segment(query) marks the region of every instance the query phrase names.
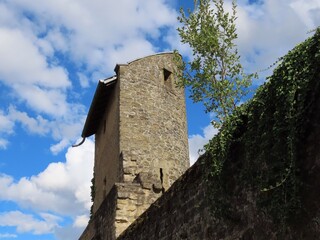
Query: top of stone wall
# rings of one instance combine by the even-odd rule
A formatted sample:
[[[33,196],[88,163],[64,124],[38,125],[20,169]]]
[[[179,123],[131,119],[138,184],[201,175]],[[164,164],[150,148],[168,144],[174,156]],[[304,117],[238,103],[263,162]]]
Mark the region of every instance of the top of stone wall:
[[[158,52],[160,53],[150,54],[152,55],[147,55],[143,57],[137,58],[133,60],[128,62],[127,64],[130,64],[137,61],[148,58],[156,56],[165,55],[170,55],[174,53],[172,52]]]
[[[161,52],[153,54],[138,58],[135,59],[126,63],[120,63],[116,64],[114,71],[117,73],[120,66],[125,66],[136,63],[142,60],[146,60],[145,59],[154,57],[164,55],[173,55],[173,52]]]

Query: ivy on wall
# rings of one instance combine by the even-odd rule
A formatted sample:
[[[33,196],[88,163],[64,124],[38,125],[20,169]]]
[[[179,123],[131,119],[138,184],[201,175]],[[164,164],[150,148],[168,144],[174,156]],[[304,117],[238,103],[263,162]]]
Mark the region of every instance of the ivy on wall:
[[[90,189],[91,191],[90,196],[91,194],[91,200],[92,204],[90,210],[90,220],[92,219],[93,215],[93,205],[95,198],[95,190],[96,192],[95,185],[95,178],[93,175],[93,178],[91,180],[91,185]]]
[[[274,71],[273,75],[267,79],[264,85],[259,88],[253,99],[239,107],[225,122],[220,131],[205,147],[206,155],[212,164],[211,171],[208,177],[211,190],[212,209],[215,216],[236,220],[240,216],[237,216],[237,204],[234,196],[243,195],[243,190],[252,191],[256,198],[258,208],[270,216],[277,225],[285,227],[300,216],[303,211],[301,201],[301,190],[304,184],[300,169],[303,163],[303,156],[304,141],[308,135],[308,128],[311,114],[315,107],[315,99],[320,95],[320,29],[317,29],[314,35],[296,47],[280,60],[280,64]]]

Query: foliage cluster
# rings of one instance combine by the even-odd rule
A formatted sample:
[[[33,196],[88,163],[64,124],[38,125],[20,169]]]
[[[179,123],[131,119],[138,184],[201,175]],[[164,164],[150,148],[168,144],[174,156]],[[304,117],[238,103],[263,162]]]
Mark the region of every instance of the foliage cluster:
[[[244,73],[243,68],[240,62],[240,58],[235,43],[237,38],[236,27],[236,2],[232,0],[232,8],[230,13],[224,9],[224,0],[195,0],[194,12],[189,9],[186,13],[182,8],[181,15],[178,19],[182,25],[178,30],[182,43],[188,44],[192,50],[193,58],[190,62],[181,62],[180,68],[182,74],[179,79],[180,85],[190,87],[191,97],[194,102],[203,102],[207,113],[212,111],[215,115],[213,122],[216,127],[220,127],[226,116],[232,113],[242,98],[248,93],[248,89],[251,84],[251,80],[254,74],[248,75]]]
[[[93,215],[93,205],[95,198],[95,189],[96,191],[95,186],[95,178],[94,176],[91,180],[91,184],[90,188],[91,192],[90,191],[92,206],[91,204],[90,213],[90,219],[92,219]]]
[[[308,125],[315,107],[315,99],[320,97],[320,29],[317,29],[313,36],[297,46],[281,59],[279,66],[275,69],[273,75],[269,77],[265,84],[259,88],[253,99],[235,110],[233,114],[225,121],[218,135],[213,138],[205,148],[207,156],[212,164],[212,170],[209,176],[209,183],[212,191],[211,196],[213,213],[217,216],[232,219],[238,209],[234,202],[235,196],[243,194],[243,189],[253,192],[257,198],[257,206],[264,212],[273,218],[274,223],[285,228],[304,211],[301,206],[303,180],[301,169],[303,162],[304,141],[309,133]]]

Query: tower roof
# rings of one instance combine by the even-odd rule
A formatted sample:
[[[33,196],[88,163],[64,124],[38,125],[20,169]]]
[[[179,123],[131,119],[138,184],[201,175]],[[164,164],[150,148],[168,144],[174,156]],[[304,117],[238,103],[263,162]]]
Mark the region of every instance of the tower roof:
[[[92,103],[89,110],[83,130],[81,136],[84,138],[88,137],[96,133],[98,127],[108,101],[107,100],[117,80],[117,76],[113,76],[99,81]]]

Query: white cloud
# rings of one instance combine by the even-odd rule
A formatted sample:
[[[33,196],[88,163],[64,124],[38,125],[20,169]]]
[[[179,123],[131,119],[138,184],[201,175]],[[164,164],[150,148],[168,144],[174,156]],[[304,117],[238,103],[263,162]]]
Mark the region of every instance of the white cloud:
[[[13,132],[13,128],[15,123],[21,125],[28,133],[35,134],[42,136],[46,136],[51,135],[54,140],[59,142],[52,144],[50,148],[51,152],[55,155],[57,154],[72,144],[72,141],[75,141],[81,131],[85,117],[83,113],[83,107],[78,105],[69,105],[70,109],[68,112],[72,112],[67,115],[60,118],[53,119],[45,118],[41,115],[31,116],[26,112],[19,111],[11,104],[8,109],[8,113],[6,116],[0,109],[0,133],[7,134]],[[2,143],[0,140],[0,147],[4,148],[9,142],[3,138]]]
[[[307,32],[320,25],[320,0],[270,0],[258,1],[251,3],[247,0],[239,0],[237,8],[237,28],[238,38],[236,42],[241,58],[242,63],[248,72],[254,72],[264,70],[277,61],[277,59],[285,54],[296,45],[308,37]],[[185,56],[192,57],[186,46],[182,46],[175,42],[178,38],[173,35],[170,38],[174,46],[182,52]],[[268,75],[270,75],[272,70],[260,72],[260,77],[263,78]],[[231,8],[231,0],[225,0],[225,7],[230,10]]]
[[[52,136],[55,140],[59,141],[58,143],[51,145],[50,149],[53,154],[56,154],[63,150],[78,138],[81,133],[85,119],[86,115],[83,114],[82,106],[72,105],[70,105],[71,111],[70,116],[64,117],[60,119],[58,119],[50,124],[50,128],[52,135]]]
[[[218,130],[216,129],[210,124],[204,128],[202,134],[197,134],[189,136],[189,149],[190,165],[192,165],[198,158],[200,156],[199,151],[200,151],[204,148],[202,147],[209,142],[209,140],[213,138],[213,136],[217,134]]]
[[[85,228],[87,225],[89,221],[89,217],[86,215],[79,215],[81,216],[77,216],[74,222],[73,226],[79,228]]]
[[[300,19],[304,22],[305,26],[311,30],[312,29],[318,26],[319,26],[320,4],[319,0],[309,0],[307,4],[306,5],[306,1],[302,0],[295,0],[297,1],[293,1],[290,3],[290,7],[299,15]],[[318,24],[315,23],[318,22]]]
[[[21,123],[23,127],[25,127],[27,131],[38,134],[43,135],[49,132],[50,131],[49,126],[49,122],[41,116],[38,115],[36,118],[29,117],[27,113],[18,111],[12,106],[9,107],[9,112],[8,116],[11,120],[13,122],[17,122]]]
[[[289,0],[284,1],[274,0],[267,0],[258,2],[255,4],[248,4],[248,2],[243,0],[238,2],[238,16],[237,23],[238,39],[237,43],[242,60],[248,71],[257,71],[265,69],[275,62],[280,57],[286,54],[286,52],[308,37],[307,32],[315,26],[320,26],[320,18],[312,17],[308,14],[315,11],[319,13],[319,1],[309,0],[311,1]],[[270,75],[270,71],[260,73],[261,76]],[[297,7],[303,4],[303,7]]]
[[[0,108],[0,149],[7,149],[8,144],[9,146],[9,141],[3,137],[9,135],[13,133],[14,123],[7,114],[5,114]]]
[[[62,219],[54,215],[45,213],[46,214],[40,214],[41,218],[42,219],[36,219],[33,215],[29,214],[25,214],[19,211],[12,211],[8,212],[4,212],[0,213],[0,226],[3,226],[16,227],[18,233],[24,233],[29,232],[35,234],[42,234],[53,233],[53,230],[58,226],[58,222],[62,220]]]
[[[73,60],[79,64],[83,64],[91,71],[96,69],[111,71],[113,67],[108,69],[105,65],[106,60],[110,61],[114,64],[119,57],[115,55],[115,59],[110,58],[109,53],[113,51],[120,45],[126,45],[132,41],[139,45],[146,45],[146,35],[155,39],[161,36],[160,28],[167,26],[171,27],[175,24],[177,15],[176,11],[168,6],[163,0],[147,1],[143,1],[139,0],[133,1],[120,0],[120,2],[96,0],[94,3],[85,1],[37,1],[32,2],[24,0],[12,4],[15,8],[21,11],[27,11],[34,16],[34,24],[40,25],[44,24],[51,27],[46,28],[44,39],[51,43],[55,50],[64,52],[68,52]],[[133,57],[149,54],[148,48],[144,49],[142,47],[141,51],[137,51]],[[127,57],[121,60],[127,61]],[[119,16],[125,16],[125,18]]]
[[[132,38],[134,39],[129,39],[125,40],[123,44],[120,45],[113,49],[111,49],[109,53],[110,59],[112,59],[112,63],[122,63],[126,63],[136,59],[137,58],[145,56],[154,53],[156,49],[154,47],[149,41],[140,39],[138,38]],[[113,65],[109,67],[114,67],[114,64],[111,64]]]
[[[89,82],[90,82],[87,76],[79,72],[77,73],[79,80],[80,84],[82,88],[86,88],[89,87]]]
[[[62,67],[49,66],[46,57],[39,50],[38,46],[36,46],[32,39],[28,39],[26,35],[20,30],[14,29],[10,29],[2,27],[0,30],[0,37],[2,40],[0,43],[0,54],[5,61],[1,61],[0,70],[0,77],[6,84],[12,84],[12,79],[14,84],[36,84],[44,87],[57,88],[64,88],[70,86],[70,82],[65,71]]]
[[[79,239],[80,236],[83,230],[83,228],[80,228],[72,226],[67,226],[65,227],[56,228],[55,230],[55,232],[54,234],[57,240],[75,239]]]
[[[167,36],[165,36],[165,41],[169,43],[171,48],[174,49],[178,50],[181,55],[190,58],[188,59],[192,59],[193,58],[192,53],[192,51],[188,44],[183,44],[181,43],[181,39],[177,31],[176,32],[176,28],[178,28],[179,24],[177,24],[174,29],[172,29],[169,31]],[[172,49],[168,49],[169,52]]]
[[[0,234],[0,240],[2,238],[7,239],[12,238],[16,238],[19,237],[15,234],[3,233],[5,234],[1,233]]]
[[[60,215],[74,217],[81,216],[88,213],[91,205],[90,192],[93,164],[93,156],[94,146],[92,141],[89,138],[81,147],[75,148],[69,148],[66,154],[66,162],[61,162],[51,163],[43,172],[29,178],[25,177],[16,182],[11,176],[0,174],[0,200],[11,201],[15,202],[24,208],[31,209],[35,211],[46,212],[52,212]],[[48,217],[43,214],[43,218]]]
[[[71,144],[72,141],[75,141],[82,129],[86,116],[84,112],[83,106],[75,104],[70,104],[68,110],[69,114],[55,119],[45,118],[41,115],[31,116],[26,112],[22,112],[18,110],[13,106],[9,106],[9,112],[7,116],[12,122],[19,123],[31,134],[45,135],[46,136],[51,134],[51,138],[59,142],[54,144],[50,147],[52,153],[56,154],[64,149]]]
[[[51,152],[55,155],[62,151],[64,149],[68,146],[70,146],[70,141],[67,139],[63,139],[58,143],[56,144],[51,146],[50,148]]]
[[[45,113],[54,116],[60,117],[67,114],[70,114],[71,111],[68,110],[68,105],[66,101],[66,94],[58,89],[48,89],[33,85],[28,85],[21,84],[17,85],[12,86],[16,92],[18,92],[22,99],[24,99],[29,106],[34,110],[40,113]]]
[[[6,149],[9,143],[6,139],[0,138],[0,149]]]
[[[0,213],[0,226],[9,226],[17,228],[17,232],[22,233],[26,232],[36,234],[54,233],[58,239],[77,239],[87,224],[89,219],[89,210],[91,206],[90,190],[93,166],[94,144],[89,138],[85,143],[77,148],[69,148],[66,154],[66,162],[51,163],[43,172],[29,178],[23,177],[19,181],[15,181],[11,176],[0,174],[0,200],[12,201],[18,204],[23,208],[30,209],[39,215],[25,214],[19,211],[15,211]],[[62,221],[62,217],[69,217],[75,222],[71,225],[61,227],[58,222]]]
[[[161,28],[167,27],[173,29],[177,13],[162,0],[146,1],[137,0],[133,1],[120,0],[120,2],[98,0],[93,2],[71,0],[67,1],[63,0],[35,1],[23,0],[19,1],[8,1],[0,3],[0,38],[5,40],[0,42],[0,54],[2,58],[0,62],[0,79],[12,92],[16,103],[12,106],[19,112],[25,112],[29,118],[28,121],[24,116],[24,121],[17,119],[30,133],[43,134],[52,134],[53,139],[58,142],[50,148],[54,154],[63,149],[67,142],[75,141],[75,132],[65,131],[69,127],[74,130],[76,125],[79,134],[79,125],[75,124],[77,119],[83,119],[85,113],[73,110],[75,106],[84,109],[83,105],[74,103],[67,97],[75,90],[72,85],[72,81],[79,80],[82,87],[89,87],[92,81],[112,74],[115,64],[124,62],[159,51],[149,39],[156,40],[161,37]],[[65,59],[78,74],[77,79],[69,79],[68,66],[63,64]],[[48,127],[46,131],[40,127],[39,123],[41,119],[45,120]],[[38,133],[32,130],[31,124],[37,124]],[[31,116],[30,111],[37,114],[35,118]],[[57,55],[63,56],[63,61]],[[54,130],[53,125],[59,126]],[[62,123],[69,118],[66,124]]]
[[[13,132],[14,122],[10,120],[10,119],[7,114],[6,116],[3,111],[2,112],[0,108],[0,132],[4,133],[9,134]]]
[[[72,111],[67,108],[71,106],[66,99],[66,90],[71,84],[68,78],[66,71],[61,67],[47,61],[46,54],[52,53],[51,46],[48,42],[30,35],[25,29],[19,29],[2,27],[0,19],[0,38],[5,40],[0,42],[0,54],[2,58],[0,66],[0,80],[12,91],[14,98],[19,100],[18,103],[24,102],[29,108],[38,113],[36,120],[28,117],[26,113],[20,114],[16,110],[11,117],[11,131],[13,131],[13,126],[15,122],[19,122],[31,133],[43,134],[51,131],[42,127],[49,122],[40,114],[47,114],[52,117],[51,122],[55,122],[56,118],[63,117],[67,115],[71,115]],[[0,10],[4,11],[4,6],[0,4]],[[4,124],[3,117],[0,120],[0,125]],[[17,108],[16,104],[11,108]],[[37,124],[38,128],[34,128]]]

